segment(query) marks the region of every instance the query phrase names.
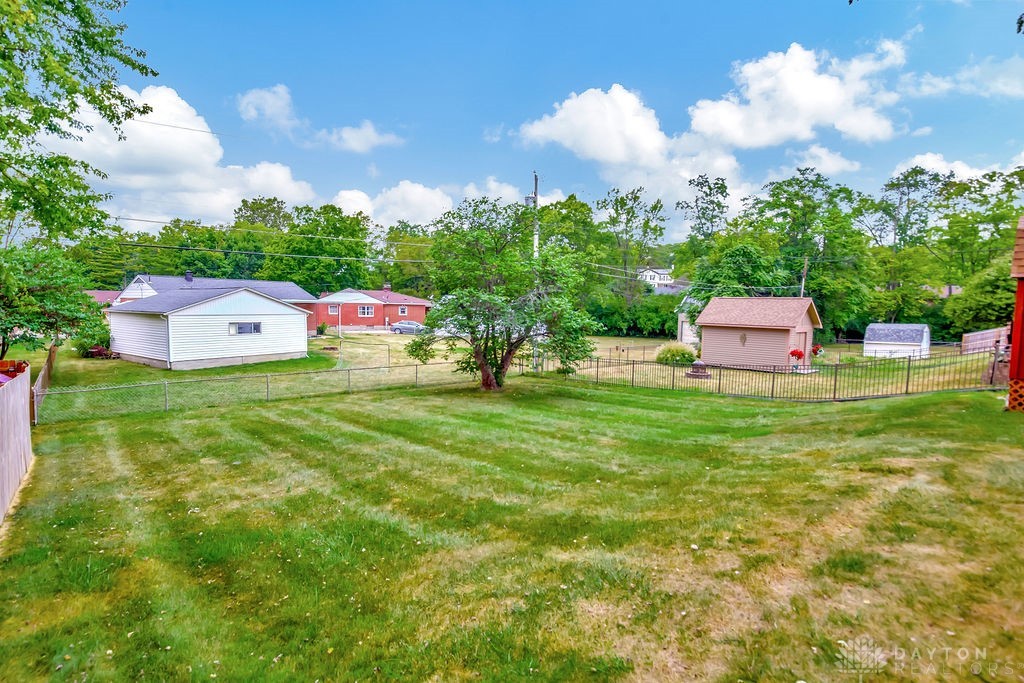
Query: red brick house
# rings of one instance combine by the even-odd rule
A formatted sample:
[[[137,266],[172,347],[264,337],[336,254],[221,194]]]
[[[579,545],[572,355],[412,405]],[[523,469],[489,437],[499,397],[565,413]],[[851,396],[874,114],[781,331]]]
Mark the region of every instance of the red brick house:
[[[331,294],[322,296],[316,303],[316,324],[325,323],[330,327],[385,328],[401,320],[411,320],[422,324],[432,305],[430,301],[416,297],[394,292],[386,284],[383,290],[361,290],[347,289]]]

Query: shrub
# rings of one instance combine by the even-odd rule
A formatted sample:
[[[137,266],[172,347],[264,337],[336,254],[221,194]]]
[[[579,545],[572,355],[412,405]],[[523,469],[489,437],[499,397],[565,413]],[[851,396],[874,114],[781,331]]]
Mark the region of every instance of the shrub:
[[[71,347],[82,357],[93,357],[92,352],[93,347],[101,347],[107,350],[110,346],[110,331],[103,315],[99,313],[97,317],[88,319],[78,330]]]
[[[327,330],[328,326],[327,322],[322,322],[317,325],[316,330],[318,336],[324,336]]]
[[[669,342],[659,347],[656,358],[656,362],[660,364],[671,365],[681,365],[693,363],[697,357],[697,351],[690,345],[678,342]]]

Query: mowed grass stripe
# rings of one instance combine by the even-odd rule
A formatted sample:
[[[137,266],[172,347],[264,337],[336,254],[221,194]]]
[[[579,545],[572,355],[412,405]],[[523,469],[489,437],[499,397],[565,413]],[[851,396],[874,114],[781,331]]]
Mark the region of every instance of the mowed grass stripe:
[[[837,640],[868,633],[880,643],[941,643],[951,630],[963,644],[988,646],[990,659],[1020,661],[1023,648],[1014,636],[1024,593],[1015,541],[1023,533],[1024,419],[999,414],[992,395],[952,395],[844,405],[800,405],[679,397],[669,392],[570,387],[559,381],[516,380],[498,397],[463,389],[405,390],[47,427],[37,431],[38,474],[49,477],[28,490],[0,559],[0,678],[209,678],[281,680],[430,679],[822,680],[836,677]],[[25,626],[22,607],[48,603],[55,618]],[[74,613],[74,631],[60,629],[61,616]],[[114,554],[113,564],[79,562]],[[53,549],[77,561],[55,563]]]

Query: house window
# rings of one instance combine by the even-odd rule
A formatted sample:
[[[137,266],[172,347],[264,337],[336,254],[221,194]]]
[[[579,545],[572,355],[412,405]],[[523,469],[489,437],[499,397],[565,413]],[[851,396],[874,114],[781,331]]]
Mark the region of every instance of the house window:
[[[407,306],[399,306],[398,311],[399,316],[407,316],[408,314],[408,310]]]
[[[232,335],[255,334],[261,334],[261,322],[234,322],[229,324],[229,334]]]
[[[337,315],[339,311],[338,306],[339,305],[329,305],[328,310],[328,314],[331,315]]]
[[[360,305],[358,308],[358,317],[373,317],[374,313],[374,306],[370,305]]]

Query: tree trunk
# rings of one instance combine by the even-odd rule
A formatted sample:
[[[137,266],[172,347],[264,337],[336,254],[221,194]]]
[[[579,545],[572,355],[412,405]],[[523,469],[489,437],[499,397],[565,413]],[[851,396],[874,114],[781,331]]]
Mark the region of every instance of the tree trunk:
[[[481,375],[481,388],[488,391],[501,390],[501,385],[493,370],[487,361],[482,350],[474,349],[474,358]]]

